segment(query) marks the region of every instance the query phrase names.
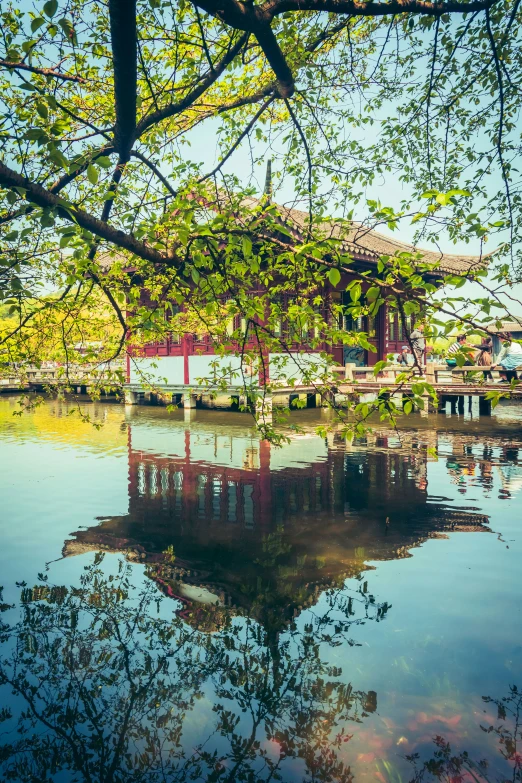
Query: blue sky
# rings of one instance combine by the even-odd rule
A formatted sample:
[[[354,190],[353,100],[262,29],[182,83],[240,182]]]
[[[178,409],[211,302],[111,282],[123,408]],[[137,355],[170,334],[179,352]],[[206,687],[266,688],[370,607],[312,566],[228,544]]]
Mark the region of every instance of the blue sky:
[[[211,120],[198,126],[190,135],[190,145],[188,155],[191,159],[204,162],[204,171],[210,170],[220,161],[220,151],[216,132],[218,124]],[[245,140],[223,167],[224,172],[238,176],[246,184],[256,187],[262,193],[265,177],[265,164],[257,165],[252,172],[252,166],[249,142]],[[399,209],[401,200],[412,197],[404,183],[391,176],[376,180],[371,188],[366,188],[365,198],[378,200],[384,205]],[[454,243],[447,234],[442,233],[440,239],[440,248],[442,252],[454,254],[480,255],[480,242],[478,238],[468,244],[463,241]],[[393,233],[385,226],[379,226],[379,231],[407,242],[413,242],[415,228],[407,217]],[[293,203],[295,196],[292,182],[289,178],[281,184],[274,194],[274,200],[280,203]],[[485,292],[478,284],[468,282],[457,294],[473,298],[485,296]],[[491,239],[485,250],[489,252],[495,249],[501,241],[507,240],[507,236],[497,235]],[[355,212],[356,219],[363,221],[369,216],[364,204],[360,202]],[[522,284],[510,287],[509,294],[517,299],[522,300]],[[522,317],[522,304],[513,304],[509,305],[511,314]],[[252,140],[252,148],[257,155],[264,153],[266,147]],[[501,183],[492,179],[492,187],[499,188]],[[273,164],[274,175],[280,165],[276,160]],[[492,284],[490,275],[487,282]],[[425,243],[424,247],[429,248],[429,244]],[[266,160],[270,156],[267,151]]]

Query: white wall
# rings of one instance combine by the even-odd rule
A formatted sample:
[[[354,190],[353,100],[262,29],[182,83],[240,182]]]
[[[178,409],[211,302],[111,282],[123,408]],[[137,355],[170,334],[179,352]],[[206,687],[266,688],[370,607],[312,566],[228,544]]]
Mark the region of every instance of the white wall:
[[[143,452],[145,460],[150,455],[170,456],[180,458],[184,458],[187,442],[187,431],[191,461],[240,469],[258,469],[260,461],[260,448],[259,437],[251,432],[249,427],[244,426],[244,432],[219,432],[210,418],[205,421],[192,420],[190,424],[175,418],[151,419],[141,415],[131,415],[129,419],[131,447],[133,451]],[[311,464],[324,461],[327,455],[327,449],[324,439],[309,433],[305,435],[294,435],[289,444],[270,448],[270,467],[272,471],[290,467],[306,467]]]
[[[184,356],[169,356],[167,357],[144,357],[131,359],[130,368],[130,383],[151,382],[160,385],[184,385]],[[197,379],[214,377],[214,362],[217,368],[217,378],[230,368],[240,374],[230,380],[230,385],[241,386],[244,380],[239,372],[240,364],[240,357],[233,356],[197,355],[190,355],[189,360],[189,383],[193,388],[201,385]],[[299,384],[302,380],[303,369],[309,364],[323,364],[319,354],[307,353],[290,355],[281,353],[269,353],[269,365],[270,381],[284,383],[291,380]],[[258,386],[258,375],[252,377],[252,385]],[[145,374],[146,380],[140,376],[140,372]]]
[[[240,357],[233,356],[197,355],[193,355],[189,357],[189,372],[190,384],[195,387],[200,385],[197,379],[212,379],[215,377],[220,380],[225,376],[231,385],[241,386],[243,382],[242,376],[239,371],[241,362]],[[237,376],[231,377],[229,372],[230,368],[234,372],[240,373]]]
[[[303,380],[303,370],[307,371],[307,367],[317,367],[317,365],[324,366],[324,360],[316,353],[304,353],[300,354],[269,353],[269,375],[271,383],[283,383],[291,381],[297,384],[301,384]]]
[[[184,382],[184,360],[183,356],[170,356],[168,357],[153,357],[131,358],[130,367],[130,383],[138,383],[149,382],[161,385],[165,384],[165,378],[168,385],[182,385]],[[145,378],[140,374],[145,373]]]

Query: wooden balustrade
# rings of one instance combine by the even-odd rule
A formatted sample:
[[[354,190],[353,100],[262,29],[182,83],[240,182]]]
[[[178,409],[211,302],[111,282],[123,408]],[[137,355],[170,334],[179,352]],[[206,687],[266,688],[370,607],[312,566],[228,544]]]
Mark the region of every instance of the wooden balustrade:
[[[449,367],[446,363],[438,364],[430,362],[426,365],[422,376],[418,376],[418,370],[411,365],[389,364],[375,375],[375,366],[363,367],[348,363],[344,367],[340,366],[333,368],[334,372],[344,376],[344,381],[360,383],[384,384],[396,381],[399,376],[404,377],[413,382],[416,378],[421,378],[434,385],[445,385],[459,383],[464,383],[468,384],[481,381],[483,377],[482,373],[490,370],[496,380],[499,376],[499,370],[489,367],[475,365],[460,367]]]

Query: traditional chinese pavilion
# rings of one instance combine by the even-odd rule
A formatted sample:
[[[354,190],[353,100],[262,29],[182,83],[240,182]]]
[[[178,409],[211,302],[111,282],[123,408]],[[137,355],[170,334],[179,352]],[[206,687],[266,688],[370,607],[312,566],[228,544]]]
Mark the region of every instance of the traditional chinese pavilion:
[[[200,385],[200,379],[209,378],[217,365],[229,367],[232,375],[239,369],[240,360],[232,356],[216,357],[216,347],[209,335],[175,334],[166,339],[145,345],[128,363],[127,382],[129,390],[138,391],[143,388],[142,379],[146,375],[158,389],[174,392]],[[326,237],[342,239],[344,249],[353,259],[353,270],[360,272],[376,269],[380,256],[397,256],[400,252],[421,253],[423,262],[433,267],[423,275],[425,279],[441,286],[445,277],[452,274],[464,276],[486,265],[487,257],[442,254],[431,250],[423,250],[355,223],[347,232],[347,221],[325,220],[317,229]],[[345,331],[366,333],[369,343],[376,347],[374,351],[338,344],[326,344],[312,348],[305,341],[292,343],[292,350],[301,363],[323,351],[330,355],[337,364],[343,366],[349,362],[359,366],[371,366],[391,354],[398,353],[407,339],[404,327],[396,313],[382,306],[375,318],[365,317],[354,319],[345,316],[339,326]],[[308,213],[281,205],[278,209],[281,221],[296,243],[305,243]],[[324,302],[349,303],[349,293],[345,288],[355,277],[346,273],[335,287],[326,281],[322,294]],[[267,355],[266,367],[258,385],[263,386],[276,379],[279,354]],[[143,290],[140,304],[152,306],[147,291]],[[298,383],[299,371],[294,368],[294,382]],[[371,284],[362,283],[363,293]],[[292,377],[292,371],[286,370],[287,378]],[[265,188],[265,194],[270,194],[270,185]],[[408,326],[413,330],[413,316]],[[252,199],[252,207],[260,203]]]

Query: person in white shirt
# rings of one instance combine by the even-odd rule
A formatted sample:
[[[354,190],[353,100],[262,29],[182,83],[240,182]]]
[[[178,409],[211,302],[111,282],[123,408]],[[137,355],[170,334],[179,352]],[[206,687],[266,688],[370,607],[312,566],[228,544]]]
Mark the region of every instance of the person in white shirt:
[[[513,380],[518,380],[517,368],[522,367],[522,344],[513,341],[511,333],[507,332],[503,336],[505,341],[504,346],[497,360],[496,367],[501,369],[501,382],[509,383]]]

